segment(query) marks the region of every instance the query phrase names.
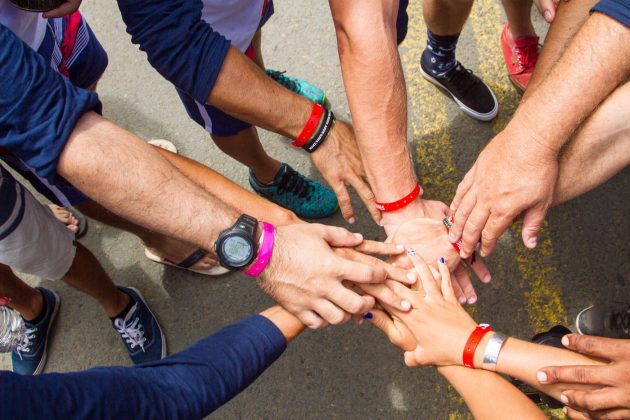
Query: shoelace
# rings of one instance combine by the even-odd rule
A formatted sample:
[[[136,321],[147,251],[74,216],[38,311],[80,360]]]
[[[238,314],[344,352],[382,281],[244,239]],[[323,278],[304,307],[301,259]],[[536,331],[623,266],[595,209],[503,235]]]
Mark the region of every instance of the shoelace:
[[[311,188],[304,178],[298,174],[292,172],[287,170],[282,176],[278,184],[278,188],[279,192],[288,192],[298,196],[302,198],[306,198],[309,195]]]
[[[520,47],[516,45],[513,49],[514,54],[516,57],[517,62],[520,71],[528,70],[534,68],[537,62],[538,51],[539,45],[537,42],[534,42]]]
[[[274,80],[287,88],[292,91],[297,93],[298,87],[297,83],[286,76],[284,76],[285,71],[278,71],[272,70],[274,71],[267,71],[268,76]]]
[[[473,71],[465,68],[458,64],[451,72],[451,73],[448,77],[449,81],[462,97],[473,87],[481,82],[477,78],[473,77]]]
[[[120,318],[114,319],[114,325],[119,333],[131,349],[133,349],[139,345],[143,352],[145,351],[144,346],[146,339],[144,336],[144,332],[140,323],[140,318],[136,316],[133,321],[130,322],[131,315],[136,311],[132,308],[124,319]]]
[[[37,328],[33,328],[31,329],[26,329],[25,332],[24,337],[21,343],[20,342],[16,348],[16,352],[22,361],[22,353],[30,353],[30,345],[32,344],[32,340],[36,337]]]
[[[620,329],[627,333],[630,328],[630,306],[623,312],[619,311],[612,311],[610,321],[611,329],[616,330]]]

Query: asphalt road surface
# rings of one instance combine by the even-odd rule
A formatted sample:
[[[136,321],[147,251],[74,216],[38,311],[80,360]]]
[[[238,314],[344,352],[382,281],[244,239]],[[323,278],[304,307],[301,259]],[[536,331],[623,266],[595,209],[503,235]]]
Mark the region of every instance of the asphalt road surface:
[[[511,335],[527,338],[558,323],[572,325],[577,313],[588,304],[612,300],[629,301],[630,270],[627,215],[630,202],[630,178],[627,169],[602,187],[550,212],[537,249],[529,252],[522,246],[518,227],[506,233],[488,262],[494,275],[491,285],[478,285],[479,301],[471,310],[478,321],[492,322],[496,329]],[[256,383],[212,416],[223,419],[243,418],[448,419],[466,418],[470,415],[461,399],[431,368],[410,370],[403,365],[402,354],[369,324],[358,327],[347,325],[316,332],[306,331]],[[420,76],[417,65],[426,40],[420,1],[412,2],[409,36],[401,48],[409,95],[409,140],[427,197],[450,202],[458,183],[485,144],[508,122],[520,98],[506,77],[498,38],[505,19],[498,0],[478,0],[459,42],[458,59],[490,83],[500,102],[500,115],[493,123],[480,123],[464,115],[455,105]],[[89,234],[81,241],[96,254],[116,283],[140,288],[164,328],[170,352],[179,351],[201,337],[273,304],[248,277],[236,274],[213,279],[148,262],[134,236],[91,222]],[[98,88],[106,117],[146,138],[168,138],[176,144],[181,154],[205,163],[245,187],[246,169],[223,155],[212,143],[207,133],[188,118],[173,88],[148,65],[144,54],[131,44],[114,1],[85,1],[81,9],[109,54],[110,65]],[[276,0],[276,13],[262,33],[266,65],[306,79],[325,88],[338,117],[349,118],[340,71],[333,28],[326,1]],[[117,335],[95,301],[61,283],[40,282],[61,294],[62,305],[49,348],[48,372],[78,370],[100,365],[131,364]],[[320,180],[306,154],[296,153],[282,137],[260,129],[264,145],[271,155]],[[354,201],[359,208],[357,229],[373,240],[384,237],[354,196]],[[324,222],[347,226],[338,214]],[[536,15],[538,32],[543,35],[547,28]],[[6,355],[0,365],[7,367]]]

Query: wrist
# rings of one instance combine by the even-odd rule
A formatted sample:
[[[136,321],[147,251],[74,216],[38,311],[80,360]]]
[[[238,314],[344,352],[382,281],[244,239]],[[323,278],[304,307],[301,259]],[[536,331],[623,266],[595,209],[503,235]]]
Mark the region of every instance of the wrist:
[[[419,196],[406,206],[396,211],[388,212],[382,214],[382,225],[385,229],[386,233],[390,234],[392,229],[394,229],[405,221],[417,218],[421,218],[425,216],[425,211],[422,200]]]
[[[485,350],[490,340],[496,333],[493,330],[484,336],[477,347],[474,357],[474,364],[475,368],[482,368]]]
[[[535,124],[535,119],[531,118],[526,110],[523,110],[509,122],[505,129],[507,135],[505,139],[515,143],[509,150],[524,152],[529,155],[533,155],[542,158],[550,158],[557,159],[564,142],[557,144],[556,138],[551,136],[551,130],[540,130],[539,125]]]
[[[257,238],[257,253],[253,261],[244,271],[245,274],[252,277],[258,277],[267,267],[272,257],[275,244],[275,228],[272,224],[265,222],[259,222],[255,234],[255,238]]]

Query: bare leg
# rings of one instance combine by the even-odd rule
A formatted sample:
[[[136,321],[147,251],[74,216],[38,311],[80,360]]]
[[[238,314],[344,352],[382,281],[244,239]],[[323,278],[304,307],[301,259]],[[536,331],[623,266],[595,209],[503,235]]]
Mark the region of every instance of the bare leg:
[[[89,295],[95,299],[100,303],[108,317],[112,318],[124,310],[129,302],[130,298],[127,294],[116,288],[116,287],[94,255],[86,248],[80,244],[78,244],[75,258],[67,274],[63,277],[63,281],[78,290]]]
[[[424,0],[423,5],[423,14],[427,27],[432,33],[442,36],[455,35],[460,33],[469,15],[473,4],[473,0]]]
[[[501,0],[508,20],[510,24],[510,31],[512,38],[516,39],[529,36],[535,36],[536,34],[531,21],[531,16],[532,0]]]
[[[225,137],[213,135],[211,136],[217,146],[225,153],[250,168],[258,180],[264,183],[271,183],[280,169],[280,162],[270,157],[265,151],[260,141],[255,127],[250,127],[233,136]]]
[[[20,313],[25,320],[32,320],[41,314],[44,306],[43,297],[38,290],[28,285],[14,274],[10,267],[0,264],[0,296],[11,298],[11,301],[8,306]]]
[[[100,303],[108,317],[113,317],[120,313],[129,303],[129,296],[116,288],[112,281],[105,272],[99,262],[89,250],[82,245],[78,244],[76,256],[68,272],[63,278],[65,282],[74,288],[89,295],[94,298]],[[0,264],[0,296],[11,298],[9,306],[21,314],[24,319],[31,320],[40,315],[43,309],[43,298],[40,292],[27,284],[17,277],[8,266]]]

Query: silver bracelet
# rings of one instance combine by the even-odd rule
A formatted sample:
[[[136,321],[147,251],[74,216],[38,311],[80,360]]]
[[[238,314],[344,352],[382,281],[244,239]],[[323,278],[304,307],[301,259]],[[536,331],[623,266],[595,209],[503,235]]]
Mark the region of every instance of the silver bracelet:
[[[492,371],[496,371],[496,367],[500,352],[504,344],[508,337],[498,333],[494,333],[487,344],[484,352],[483,363],[483,369]]]

